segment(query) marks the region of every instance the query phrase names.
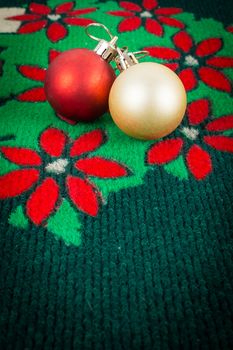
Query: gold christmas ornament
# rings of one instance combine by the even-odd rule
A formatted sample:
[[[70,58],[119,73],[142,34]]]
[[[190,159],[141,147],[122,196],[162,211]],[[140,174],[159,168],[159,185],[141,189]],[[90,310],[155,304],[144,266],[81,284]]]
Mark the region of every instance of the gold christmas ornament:
[[[138,139],[149,140],[160,138],[169,134],[176,129],[181,122],[185,112],[187,101],[185,89],[180,79],[172,70],[161,64],[150,62],[138,63],[137,54],[141,55],[145,52],[128,53],[126,49],[121,49],[117,48],[118,56],[114,59],[121,72],[111,87],[109,98],[109,110],[115,124],[125,133],[130,136]]]

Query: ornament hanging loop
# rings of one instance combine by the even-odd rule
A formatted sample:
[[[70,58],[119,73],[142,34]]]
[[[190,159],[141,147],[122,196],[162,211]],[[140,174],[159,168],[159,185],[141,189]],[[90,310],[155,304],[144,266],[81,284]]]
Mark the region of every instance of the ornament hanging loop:
[[[118,37],[117,36],[113,36],[109,29],[104,25],[100,23],[92,23],[88,25],[87,25],[85,29],[86,34],[92,39],[99,42],[98,43],[94,50],[94,52],[95,52],[105,60],[108,62],[112,61],[117,55],[117,50],[116,43],[118,39]],[[110,38],[110,41],[105,40],[100,38],[93,35],[89,32],[90,27],[98,27],[102,28],[106,31]]]
[[[139,60],[149,55],[149,52],[145,50],[140,50],[142,51],[138,51],[131,53],[137,58],[135,59]]]
[[[110,31],[104,24],[95,22],[93,23],[88,24],[85,28],[85,33],[92,39],[96,41],[101,41],[102,39],[91,34],[90,33],[89,31],[91,27],[96,27],[103,28],[105,31],[109,36],[111,40],[115,37],[114,36]]]

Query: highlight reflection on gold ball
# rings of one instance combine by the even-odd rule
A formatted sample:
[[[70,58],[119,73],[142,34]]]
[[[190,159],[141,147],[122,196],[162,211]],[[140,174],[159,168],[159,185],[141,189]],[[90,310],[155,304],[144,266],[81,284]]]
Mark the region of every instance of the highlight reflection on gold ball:
[[[185,89],[179,77],[170,69],[160,64],[150,62],[147,62],[134,65],[122,72],[117,78],[112,86],[109,97],[109,107],[112,118],[118,127],[124,132],[130,136],[140,139],[153,139],[162,137],[172,132],[181,122],[185,112],[187,102]]]

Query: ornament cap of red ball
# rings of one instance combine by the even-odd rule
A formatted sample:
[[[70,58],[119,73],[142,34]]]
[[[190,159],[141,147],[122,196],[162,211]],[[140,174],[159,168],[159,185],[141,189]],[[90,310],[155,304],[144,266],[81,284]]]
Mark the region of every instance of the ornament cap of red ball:
[[[45,80],[45,92],[47,100],[58,114],[67,119],[86,122],[93,121],[108,111],[108,98],[111,87],[116,77],[114,70],[105,60],[93,51],[84,48],[80,49],[78,48],[65,51],[52,61],[47,70]]]

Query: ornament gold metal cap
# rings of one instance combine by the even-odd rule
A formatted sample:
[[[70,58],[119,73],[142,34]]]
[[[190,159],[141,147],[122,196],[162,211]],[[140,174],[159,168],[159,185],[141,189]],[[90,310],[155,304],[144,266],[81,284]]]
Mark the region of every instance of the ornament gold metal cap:
[[[113,36],[112,34],[106,26],[100,23],[92,23],[88,25],[87,25],[85,29],[86,34],[91,38],[96,41],[98,41],[98,45],[94,48],[94,52],[95,52],[105,60],[108,62],[110,62],[115,59],[118,53],[117,52],[117,48],[116,43],[118,39],[118,37],[117,36]],[[89,33],[89,28],[94,26],[96,27],[100,27],[104,29],[110,37],[111,40],[109,41],[97,37]]]
[[[121,71],[123,71],[132,66],[139,63],[139,59],[140,59],[148,55],[148,52],[146,51],[128,52],[128,48],[126,47],[121,48],[121,49],[117,47],[117,55],[115,59],[115,64],[116,62],[117,68]]]

